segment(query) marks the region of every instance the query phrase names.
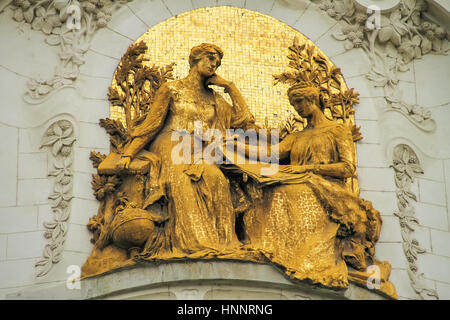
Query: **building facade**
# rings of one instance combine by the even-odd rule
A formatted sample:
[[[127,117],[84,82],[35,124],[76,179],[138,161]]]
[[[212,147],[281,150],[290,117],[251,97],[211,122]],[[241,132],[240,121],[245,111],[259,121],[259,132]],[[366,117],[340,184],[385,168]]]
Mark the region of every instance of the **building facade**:
[[[2,42],[0,49],[1,111],[0,131],[3,137],[1,145],[0,240],[0,297],[4,299],[63,298],[84,299],[88,298],[235,299],[320,299],[325,298],[376,299],[381,297],[368,289],[351,285],[347,292],[337,293],[305,285],[295,287],[271,266],[233,262],[187,262],[122,270],[98,278],[81,280],[81,289],[67,289],[67,279],[77,275],[76,266],[82,267],[92,250],[91,235],[86,226],[100,205],[91,191],[92,175],[95,171],[89,158],[91,151],[109,154],[109,138],[98,124],[99,119],[110,117],[111,110],[107,95],[116,68],[127,48],[152,27],[196,9],[227,6],[244,9],[276,19],[307,37],[342,71],[347,85],[361,94],[353,116],[364,138],[356,143],[358,180],[361,197],[371,201],[382,214],[383,224],[375,255],[380,260],[389,261],[392,267],[390,280],[396,288],[399,299],[450,299],[450,127],[444,123],[450,122],[449,55],[450,6],[443,0],[382,1],[380,16],[372,19],[377,32],[367,26],[366,21],[371,15],[362,1],[256,0],[217,1],[137,0],[121,3],[115,2],[79,1],[84,13],[91,19],[75,32],[67,29],[69,19],[75,25],[77,20],[65,1],[36,2],[15,0],[0,7],[0,31]],[[258,122],[276,121],[281,113],[256,105],[252,110]]]

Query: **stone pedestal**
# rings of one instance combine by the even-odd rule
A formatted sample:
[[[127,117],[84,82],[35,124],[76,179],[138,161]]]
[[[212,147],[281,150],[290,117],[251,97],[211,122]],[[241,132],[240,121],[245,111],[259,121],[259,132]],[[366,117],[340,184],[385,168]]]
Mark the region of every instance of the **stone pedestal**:
[[[211,262],[199,261],[193,262],[182,261],[160,264],[146,264],[130,269],[124,269],[108,274],[80,280],[80,289],[68,289],[65,283],[37,286],[7,295],[6,299],[120,299],[145,299],[186,300],[195,299],[214,300],[219,299],[232,300],[327,300],[332,299],[373,300],[386,299],[369,289],[350,284],[348,289],[337,291],[310,285],[302,282],[294,282],[287,278],[273,266],[261,264],[241,262],[215,261]]]

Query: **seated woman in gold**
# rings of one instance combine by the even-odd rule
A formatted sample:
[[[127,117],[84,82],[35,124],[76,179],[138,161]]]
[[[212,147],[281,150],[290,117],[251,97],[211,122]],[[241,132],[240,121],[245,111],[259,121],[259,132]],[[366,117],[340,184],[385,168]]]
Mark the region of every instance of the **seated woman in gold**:
[[[288,90],[289,100],[301,117],[307,120],[307,126],[303,131],[290,134],[279,143],[279,159],[290,158],[290,165],[280,167],[279,172],[271,176],[264,176],[246,166],[239,166],[241,170],[248,174],[263,190],[263,196],[254,202],[254,206],[244,215],[244,219],[248,248],[259,250],[272,262],[283,267],[291,277],[333,287],[346,287],[348,283],[348,271],[346,262],[356,269],[365,270],[368,264],[373,264],[374,245],[378,238],[381,222],[379,212],[373,209],[370,203],[359,198],[345,188],[345,179],[353,176],[355,172],[352,134],[347,126],[327,119],[320,107],[318,88],[312,85],[299,84]],[[247,157],[253,147],[246,145]]]
[[[125,169],[141,150],[145,148],[160,158],[161,169],[150,172],[151,179],[157,178],[160,188],[159,192],[150,193],[148,198],[144,201],[144,210],[162,198],[166,201],[168,221],[159,234],[148,241],[140,257],[147,260],[211,257],[241,245],[235,233],[235,215],[228,181],[216,164],[200,163],[189,163],[175,164],[172,158],[172,150],[180,141],[172,141],[172,135],[175,131],[187,133],[193,139],[195,123],[201,123],[203,132],[209,129],[217,129],[225,135],[226,128],[255,128],[255,121],[238,89],[233,83],[222,78],[215,73],[221,62],[223,51],[213,44],[202,44],[193,48],[189,57],[190,71],[186,78],[166,83],[157,91],[152,105],[144,121],[133,129],[131,133],[132,138],[117,166]],[[207,86],[214,85],[224,87],[229,94],[233,104],[227,103],[221,95]],[[193,161],[195,148],[188,159]],[[207,145],[208,141],[201,141],[204,149]]]

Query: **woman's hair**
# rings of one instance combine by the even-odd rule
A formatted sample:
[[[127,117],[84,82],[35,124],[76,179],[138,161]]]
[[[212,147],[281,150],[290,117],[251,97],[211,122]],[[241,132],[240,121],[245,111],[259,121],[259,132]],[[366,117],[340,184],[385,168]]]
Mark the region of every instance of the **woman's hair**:
[[[309,100],[310,101],[316,103],[317,106],[322,109],[320,102],[319,95],[320,97],[320,90],[317,86],[313,84],[299,83],[289,88],[287,93],[291,104],[296,100],[303,99]]]
[[[190,52],[189,61],[190,68],[192,68],[201,58],[204,54],[218,54],[221,60],[223,56],[223,51],[217,46],[213,44],[203,43],[199,45],[192,48]]]

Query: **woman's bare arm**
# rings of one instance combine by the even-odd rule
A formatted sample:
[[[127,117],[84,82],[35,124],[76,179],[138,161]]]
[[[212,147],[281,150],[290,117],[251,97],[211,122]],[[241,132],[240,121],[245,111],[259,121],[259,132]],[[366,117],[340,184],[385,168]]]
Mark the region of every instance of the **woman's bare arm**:
[[[263,145],[259,141],[258,145],[251,145],[247,143],[241,143],[238,141],[236,141],[237,150],[244,152],[246,157],[252,160],[259,160],[261,161],[260,157],[262,153],[260,148],[268,148],[264,154],[269,158],[271,158],[273,151],[271,150],[278,148],[278,160],[284,159],[289,157],[293,142],[296,140],[293,134],[290,134],[284,139],[279,143],[275,145],[271,145],[270,143]],[[256,155],[256,158],[253,156]]]

